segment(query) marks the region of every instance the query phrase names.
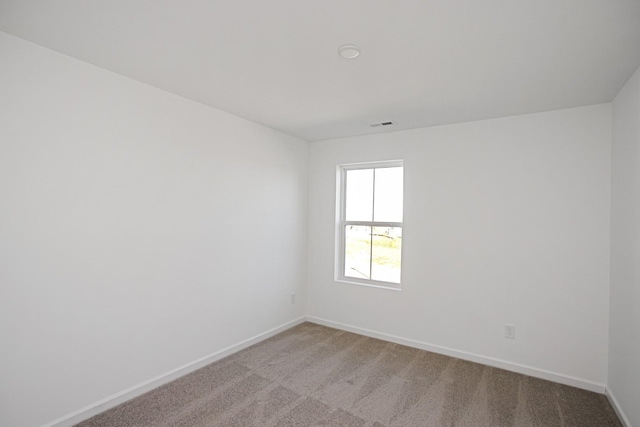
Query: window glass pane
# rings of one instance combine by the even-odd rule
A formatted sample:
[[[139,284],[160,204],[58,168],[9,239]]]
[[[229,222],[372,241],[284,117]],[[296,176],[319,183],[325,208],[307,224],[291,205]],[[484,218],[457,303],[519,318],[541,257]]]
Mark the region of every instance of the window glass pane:
[[[372,253],[371,280],[400,283],[401,267],[401,254],[402,228],[398,227],[373,227],[372,238],[373,244]]]
[[[370,279],[371,241],[371,227],[367,226],[353,226],[349,225],[345,227],[345,253],[344,276],[365,279]]]
[[[392,167],[390,168],[383,168],[375,169],[375,206],[374,221],[385,222],[402,222],[403,218],[403,167]]]
[[[357,169],[346,171],[346,221],[371,221],[373,216],[373,169]]]

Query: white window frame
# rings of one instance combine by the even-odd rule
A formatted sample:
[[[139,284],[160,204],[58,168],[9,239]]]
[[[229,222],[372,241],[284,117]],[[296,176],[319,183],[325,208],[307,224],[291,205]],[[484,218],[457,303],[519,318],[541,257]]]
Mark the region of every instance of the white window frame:
[[[345,230],[348,225],[357,225],[375,227],[397,227],[403,230],[403,239],[404,237],[403,222],[355,221],[346,221],[346,175],[348,170],[369,169],[376,169],[396,167],[403,167],[403,182],[404,180],[404,164],[403,160],[393,160],[391,161],[386,161],[362,163],[337,165],[336,231],[336,240],[335,280],[339,282],[396,290],[400,290],[402,281],[402,260],[401,263],[401,278],[399,283],[357,278],[346,276],[344,274],[345,260]],[[404,243],[401,247],[401,261],[404,249]]]

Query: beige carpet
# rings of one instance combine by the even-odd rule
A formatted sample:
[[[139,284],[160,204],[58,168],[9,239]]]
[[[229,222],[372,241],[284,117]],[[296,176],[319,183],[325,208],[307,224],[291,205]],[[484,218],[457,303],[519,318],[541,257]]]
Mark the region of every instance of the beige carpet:
[[[621,426],[605,396],[598,394],[514,373],[309,323],[300,325],[83,422],[80,426],[321,426],[367,427],[400,426],[563,426],[596,427]]]

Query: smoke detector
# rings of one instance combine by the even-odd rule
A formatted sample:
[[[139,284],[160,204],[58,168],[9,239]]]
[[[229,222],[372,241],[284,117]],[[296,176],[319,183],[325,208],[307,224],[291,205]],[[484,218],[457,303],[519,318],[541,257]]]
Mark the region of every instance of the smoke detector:
[[[348,44],[341,46],[338,50],[338,54],[344,59],[353,59],[359,56],[360,54],[360,50],[357,46]]]

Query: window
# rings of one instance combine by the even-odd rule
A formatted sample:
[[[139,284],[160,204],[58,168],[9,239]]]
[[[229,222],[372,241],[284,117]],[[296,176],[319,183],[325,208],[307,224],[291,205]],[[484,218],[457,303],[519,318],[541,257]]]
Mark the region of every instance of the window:
[[[401,161],[374,163],[338,166],[339,192],[338,190],[336,280],[356,283],[398,288],[401,280],[401,258],[403,207],[403,165]]]

